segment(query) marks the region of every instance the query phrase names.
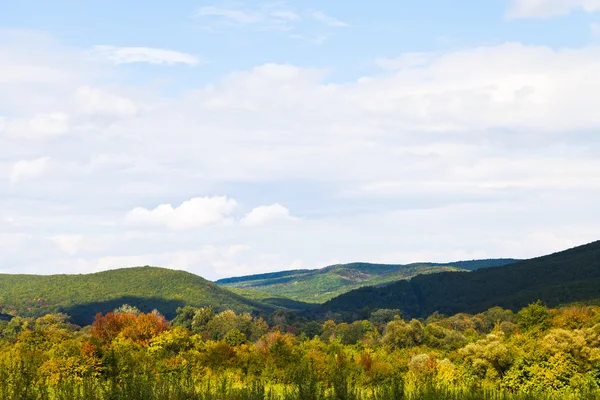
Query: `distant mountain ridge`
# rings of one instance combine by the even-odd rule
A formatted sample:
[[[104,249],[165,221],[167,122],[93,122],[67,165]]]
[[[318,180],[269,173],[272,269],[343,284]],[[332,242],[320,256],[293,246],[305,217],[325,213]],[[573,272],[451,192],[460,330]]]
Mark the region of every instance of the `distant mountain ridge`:
[[[400,309],[407,317],[425,317],[435,312],[451,315],[458,313],[477,313],[495,306],[499,306],[516,310],[539,299],[551,306],[574,302],[590,301],[600,298],[600,240],[592,243],[556,253],[503,266],[485,268],[470,272],[443,273],[417,276],[408,281],[399,281],[383,287],[363,287],[341,295],[323,304],[321,311],[329,311],[347,313],[356,313],[363,309],[390,308]]]
[[[429,274],[441,272],[449,272],[468,271],[484,268],[507,265],[519,261],[515,259],[487,259],[481,260],[460,261],[447,263],[430,263],[426,262],[409,264],[379,264],[359,262],[354,263],[333,265],[313,270],[306,269],[275,272],[221,279],[214,282],[219,285],[231,288],[254,290],[299,301],[321,303],[359,287],[386,284],[400,280],[409,279],[421,274]]]

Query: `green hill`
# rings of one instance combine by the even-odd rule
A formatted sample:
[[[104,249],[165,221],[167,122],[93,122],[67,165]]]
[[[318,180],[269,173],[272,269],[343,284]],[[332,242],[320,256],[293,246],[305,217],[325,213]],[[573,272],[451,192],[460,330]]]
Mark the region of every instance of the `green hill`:
[[[367,287],[358,289],[334,298],[323,305],[322,311],[329,311],[355,313],[366,307],[370,309],[383,308],[400,309],[409,317],[426,317],[436,311],[449,315],[463,312],[470,313],[477,313],[494,306],[499,306],[516,310],[539,299],[551,306],[578,301],[587,301],[600,298],[600,240],[593,243],[557,253],[500,267],[481,269],[471,272],[442,273],[415,277],[408,281],[401,281],[382,287]]]
[[[314,308],[315,304],[290,299],[286,297],[274,295],[268,293],[250,289],[231,287],[226,287],[230,291],[251,300],[254,300],[264,304],[270,305],[279,308],[284,308],[296,311],[302,311]]]
[[[91,274],[77,275],[18,275],[0,274],[0,312],[24,316],[38,316],[54,312],[63,312],[69,314],[75,324],[90,324],[96,312],[109,312],[123,304],[130,304],[147,313],[156,308],[169,319],[175,316],[175,310],[182,305],[203,306],[213,306],[217,311],[231,309],[239,312],[268,313],[279,307],[243,297],[191,273],[148,266],[113,270]]]
[[[448,271],[452,272],[477,269],[509,264],[518,260],[510,259],[491,259],[487,260],[462,261],[451,263],[417,263],[404,265],[357,263],[334,265],[315,270],[294,270],[223,279],[216,281],[217,284],[225,287],[260,291],[275,296],[282,296],[293,300],[320,303],[324,302],[349,291],[365,286],[386,284],[400,280],[409,279],[417,275]]]

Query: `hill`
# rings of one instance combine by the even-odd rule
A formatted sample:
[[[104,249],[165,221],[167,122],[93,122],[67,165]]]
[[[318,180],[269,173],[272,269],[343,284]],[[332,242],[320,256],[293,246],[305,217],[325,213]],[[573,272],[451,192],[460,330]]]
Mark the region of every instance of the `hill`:
[[[182,305],[201,306],[213,306],[217,311],[231,309],[240,312],[264,313],[273,311],[278,307],[249,299],[221,287],[196,275],[187,272],[147,266],[142,267],[118,269],[91,274],[73,275],[18,275],[0,274],[0,312],[24,316],[38,316],[54,312],[63,312],[71,316],[73,322],[80,325],[91,323],[95,314],[99,312],[108,312],[124,304],[130,304],[147,313],[156,308],[169,319],[175,316],[175,310]]]
[[[476,313],[497,306],[516,310],[539,299],[551,306],[572,302],[590,300],[600,298],[600,241],[553,254],[504,266],[481,269],[471,272],[442,273],[415,277],[408,281],[402,281],[383,287],[369,287],[361,288],[339,296],[324,304],[322,310],[351,313],[355,313],[366,307],[370,309],[383,308],[398,308],[409,317],[425,317],[437,311],[449,315],[463,312]]]
[[[233,287],[227,287],[228,290],[250,300],[254,300],[263,304],[270,305],[279,308],[284,308],[295,311],[302,311],[314,308],[315,304],[290,299],[286,297],[274,295],[256,290]]]
[[[230,288],[247,289],[263,292],[275,296],[282,296],[293,300],[317,303],[322,303],[344,293],[364,286],[379,285],[411,278],[418,275],[436,273],[447,271],[452,272],[470,270],[510,264],[518,260],[510,259],[492,259],[486,260],[461,261],[452,263],[418,263],[403,265],[360,263],[340,264],[314,270],[294,270],[222,279],[215,282],[219,285]]]

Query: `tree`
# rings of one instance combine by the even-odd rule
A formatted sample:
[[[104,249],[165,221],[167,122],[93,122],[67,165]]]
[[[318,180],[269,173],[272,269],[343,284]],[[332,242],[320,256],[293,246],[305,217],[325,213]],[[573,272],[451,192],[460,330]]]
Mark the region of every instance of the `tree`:
[[[385,334],[383,338],[383,343],[395,348],[402,348],[419,345],[423,340],[423,325],[417,320],[412,319],[409,324],[403,320],[397,320],[389,322],[386,327]]]
[[[517,322],[518,326],[521,330],[526,331],[534,329],[545,330],[549,328],[551,314],[545,305],[539,300],[538,301],[529,305],[518,312],[517,317]]]
[[[246,341],[246,336],[238,329],[232,329],[224,336],[223,341],[231,346],[238,346],[245,343]]]
[[[104,344],[109,344],[119,335],[132,340],[140,344],[147,345],[151,339],[166,330],[170,329],[170,326],[162,316],[142,313],[138,315],[129,314],[108,313],[105,315],[98,313],[92,326],[92,335]]]
[[[382,327],[389,322],[393,321],[397,317],[399,318],[403,315],[399,309],[379,309],[374,311],[370,314],[369,321],[378,326]]]
[[[190,328],[193,332],[198,333],[204,332],[206,330],[209,323],[215,316],[213,308],[209,306],[210,307],[203,307],[195,310],[192,319]]]

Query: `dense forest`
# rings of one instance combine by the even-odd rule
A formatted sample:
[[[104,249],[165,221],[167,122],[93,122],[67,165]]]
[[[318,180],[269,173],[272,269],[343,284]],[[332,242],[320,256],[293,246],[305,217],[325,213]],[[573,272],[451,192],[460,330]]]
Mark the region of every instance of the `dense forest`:
[[[331,265],[322,269],[285,271],[221,279],[214,282],[224,287],[245,290],[251,297],[254,293],[246,290],[252,290],[304,302],[321,303],[354,289],[366,286],[379,285],[412,278],[418,275],[431,274],[442,272],[469,271],[484,268],[507,265],[519,261],[514,259],[488,259],[484,260],[461,261],[448,263],[416,263],[404,265],[388,264],[356,263]]]
[[[71,324],[65,314],[50,314],[37,318],[16,317],[0,323],[0,398],[7,400],[69,399],[73,400],[144,399],[168,400],[199,399],[244,400],[259,399],[340,399],[600,399],[600,307],[579,305],[550,310],[538,301],[517,312],[496,307],[475,315],[459,314],[450,317],[434,314],[426,319],[403,319],[398,310],[382,309],[371,313],[368,319],[346,323],[306,321],[289,312],[278,310],[267,320],[246,313],[238,314],[229,310],[217,313],[210,307],[196,308],[189,306],[178,308],[176,317],[170,323],[158,312],[142,313],[134,307],[125,305],[110,313],[97,315],[92,325],[81,328]]]
[[[516,310],[538,299],[542,300],[552,306],[578,301],[592,301],[600,298],[600,240],[586,245],[549,255],[519,262],[505,266],[481,269],[471,272],[456,272],[417,276],[408,281],[401,281],[382,287],[368,287],[355,290],[332,299],[323,305],[323,310],[344,313],[351,319],[360,315],[364,310],[382,308],[397,308],[402,310],[405,315],[415,317],[426,317],[437,311],[449,315],[462,312],[476,313],[495,306]]]

